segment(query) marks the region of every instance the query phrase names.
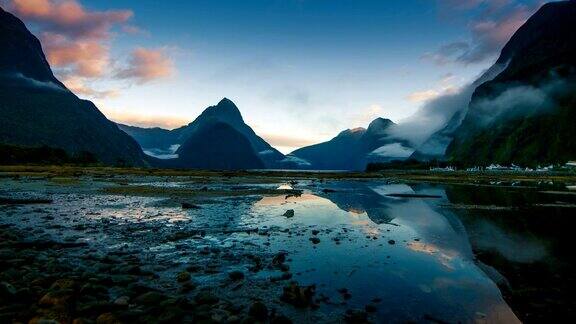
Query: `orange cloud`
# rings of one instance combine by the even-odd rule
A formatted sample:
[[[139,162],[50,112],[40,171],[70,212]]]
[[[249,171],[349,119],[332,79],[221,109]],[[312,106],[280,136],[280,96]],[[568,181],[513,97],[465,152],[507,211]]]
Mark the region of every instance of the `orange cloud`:
[[[134,13],[130,10],[112,10],[98,11],[85,9],[78,0],[0,0],[8,9],[28,23],[32,25],[33,29],[40,31],[39,35],[48,60],[56,75],[64,81],[68,88],[77,94],[100,99],[117,93],[113,90],[100,91],[91,88],[90,81],[113,76],[114,66],[113,61],[110,57],[110,44],[113,28],[118,27],[119,31],[127,33],[142,33],[143,31],[129,22]],[[153,55],[150,64],[161,64],[156,69],[149,67],[141,73],[143,78],[152,78],[165,75],[171,66],[164,60],[154,60]]]
[[[71,40],[59,34],[49,33],[47,32],[42,34],[41,39],[49,61],[52,67],[63,68],[69,69],[68,73],[78,76],[91,78],[103,76],[110,64],[109,53],[109,47],[96,40],[89,39],[83,40]]]
[[[57,68],[56,74],[61,76],[70,74],[90,78],[103,76],[110,65],[108,42],[110,38],[110,30],[116,25],[125,25],[134,14],[129,10],[91,11],[87,11],[75,0],[10,0],[7,5],[10,10],[22,19],[38,27],[42,32],[40,37],[49,62],[53,67]]]
[[[8,5],[10,10],[23,19],[40,24],[45,28],[53,32],[57,32],[75,38],[81,37],[86,38],[107,38],[111,27],[116,24],[121,24],[126,22],[133,16],[133,12],[129,10],[87,11],[76,0],[11,0]]]
[[[168,77],[174,74],[174,68],[171,59],[167,57],[165,51],[161,49],[155,49],[137,48],[132,53],[127,67],[121,69],[116,73],[116,77],[123,79],[132,79],[141,84],[154,80]]]

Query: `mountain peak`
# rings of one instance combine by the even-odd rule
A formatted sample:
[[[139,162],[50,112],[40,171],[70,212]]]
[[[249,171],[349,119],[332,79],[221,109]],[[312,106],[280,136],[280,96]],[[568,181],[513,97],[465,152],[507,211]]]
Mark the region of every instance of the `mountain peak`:
[[[368,127],[367,132],[372,133],[378,133],[383,131],[394,124],[390,119],[387,119],[379,117],[374,120],[370,123]]]
[[[575,39],[573,32],[575,24],[574,16],[576,15],[576,0],[567,1],[549,2],[541,6],[539,10],[528,19],[514,34],[501,51],[501,55],[498,59],[497,63],[508,63],[520,54],[532,53],[536,50],[541,52],[533,53],[541,55],[540,53],[554,53],[558,44],[562,44],[561,49],[572,46],[574,46],[569,42]]]
[[[232,106],[237,108],[235,104],[229,99],[225,97],[222,99],[221,99],[217,105],[218,106]]]
[[[217,105],[208,107],[204,111],[201,115],[201,117],[206,118],[212,118],[229,123],[232,125],[235,125],[240,123],[244,123],[242,116],[238,108],[231,100],[227,98],[223,98]]]

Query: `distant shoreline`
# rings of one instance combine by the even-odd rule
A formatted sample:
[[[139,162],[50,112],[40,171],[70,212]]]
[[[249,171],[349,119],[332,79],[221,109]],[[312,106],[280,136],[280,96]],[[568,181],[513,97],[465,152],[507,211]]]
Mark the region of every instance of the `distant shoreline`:
[[[517,171],[452,171],[406,170],[389,170],[373,172],[324,171],[302,170],[207,170],[185,169],[162,169],[92,166],[44,165],[0,165],[0,178],[13,177],[54,177],[69,176],[74,177],[107,175],[111,174],[126,175],[132,175],[196,177],[225,177],[284,178],[288,181],[294,179],[318,178],[323,179],[385,179],[393,181],[441,183],[497,184],[498,181],[507,182],[512,185],[516,182],[561,182],[570,185],[576,184],[576,173],[568,171],[529,172]]]

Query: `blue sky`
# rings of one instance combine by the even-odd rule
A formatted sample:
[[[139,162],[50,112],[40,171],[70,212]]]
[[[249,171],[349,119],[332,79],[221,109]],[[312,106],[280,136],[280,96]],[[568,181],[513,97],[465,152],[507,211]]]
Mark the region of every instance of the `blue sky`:
[[[205,107],[215,104],[223,97],[228,97],[238,105],[246,121],[271,144],[285,152],[301,146],[329,139],[343,129],[366,125],[375,117],[384,117],[399,122],[415,113],[425,100],[453,91],[471,81],[494,61],[501,43],[538,7],[537,1],[495,0],[436,0],[360,1],[356,0],[160,1],[145,0],[133,1],[64,0],[81,8],[77,15],[93,18],[94,24],[86,26],[85,19],[62,21],[57,0],[13,0],[0,0],[3,5],[21,17],[42,40],[57,74],[81,96],[95,101],[100,109],[111,119],[135,125],[173,127],[192,121]],[[79,59],[66,62],[52,36],[65,35],[67,45],[82,42],[101,46],[99,69],[96,73],[78,73]],[[75,23],[104,32],[97,35],[71,33]],[[32,2],[37,2],[48,8],[42,12],[25,7]]]

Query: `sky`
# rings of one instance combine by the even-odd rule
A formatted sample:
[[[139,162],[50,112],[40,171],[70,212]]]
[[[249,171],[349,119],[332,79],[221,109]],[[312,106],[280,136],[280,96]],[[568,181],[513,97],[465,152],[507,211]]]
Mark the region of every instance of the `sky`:
[[[501,48],[515,31],[543,3],[538,0],[201,0],[192,1],[126,0],[0,0],[0,6],[21,18],[41,41],[48,60],[58,78],[80,97],[92,100],[109,119],[126,124],[147,127],[175,128],[191,122],[207,107],[226,97],[235,102],[247,123],[273,146],[286,153],[298,148],[330,139],[345,129],[368,125],[376,117],[388,118],[398,123],[407,120],[432,99],[455,92],[472,81],[495,61]]]

